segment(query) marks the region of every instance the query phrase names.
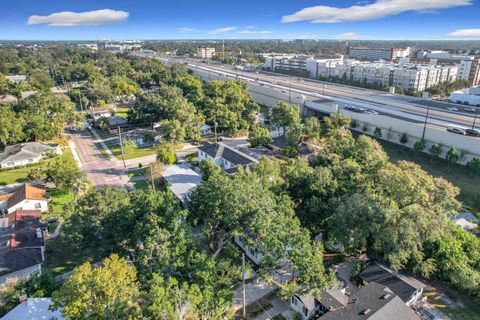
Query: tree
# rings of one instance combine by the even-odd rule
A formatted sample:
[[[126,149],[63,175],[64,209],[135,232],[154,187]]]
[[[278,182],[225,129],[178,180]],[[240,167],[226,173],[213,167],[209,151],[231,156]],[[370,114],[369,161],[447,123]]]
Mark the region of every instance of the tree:
[[[276,106],[271,109],[271,118],[272,122],[278,129],[282,128],[283,134],[285,134],[285,129],[295,125],[300,124],[300,118],[298,110],[296,106],[283,102],[279,102]]]
[[[449,163],[450,164],[454,164],[458,162],[460,158],[460,157],[456,148],[452,147],[447,153],[446,155],[446,159]]]
[[[422,152],[425,148],[426,147],[425,140],[423,139],[416,141],[413,147],[413,152],[418,153]]]
[[[41,69],[33,69],[28,75],[28,82],[33,85],[36,89],[45,91],[50,90],[50,88],[54,86],[54,82],[50,76],[47,72]]]
[[[68,318],[81,319],[102,319],[120,305],[124,305],[135,304],[139,294],[139,286],[136,280],[136,271],[133,267],[129,266],[126,260],[114,254],[107,258],[103,262],[103,266],[93,268],[91,264],[87,262],[76,268],[63,286],[58,291],[53,294],[53,308],[61,308],[64,316]]]
[[[374,131],[374,136],[377,138],[381,138],[382,136],[382,131],[380,127],[376,127]]]
[[[310,140],[319,139],[321,135],[322,129],[322,127],[318,118],[314,117],[309,117],[305,122],[303,130],[306,137]]]
[[[83,174],[78,167],[78,166],[72,155],[69,153],[63,153],[63,154],[49,162],[47,167],[46,174],[48,181],[53,182],[58,189],[65,190],[72,189],[76,181],[81,178]]]
[[[257,125],[253,127],[251,131],[249,131],[248,141],[249,141],[252,148],[257,147],[262,145],[266,145],[272,142],[272,138],[268,129],[269,128],[261,127]]]
[[[439,156],[441,153],[441,147],[440,145],[435,143],[434,145],[433,143],[429,150],[432,155],[436,157],[440,157]]]
[[[181,142],[185,140],[186,135],[185,128],[179,120],[175,119],[171,120],[165,120],[162,124],[160,128],[160,134],[161,134],[163,138],[170,142],[175,143]]]
[[[124,140],[123,143],[123,147],[126,154],[132,153],[136,150],[137,146],[132,140]]]
[[[86,176],[83,174],[77,176],[75,180],[72,184],[73,194],[74,200],[73,205],[74,203],[73,212],[75,213],[76,206],[77,202],[77,196],[78,194],[86,191],[88,187],[88,182]]]
[[[480,174],[480,158],[473,158],[472,160],[468,162],[466,166],[475,173]]]
[[[4,106],[0,105],[0,123],[2,124],[0,127],[0,144],[6,145],[11,143],[15,143],[21,141],[24,137],[24,132],[25,122],[23,117],[14,112],[10,107],[6,105]]]
[[[46,179],[47,177],[45,171],[38,167],[36,168],[34,168],[29,171],[27,176],[26,179],[32,181],[41,181]]]
[[[175,163],[176,160],[174,152],[173,145],[169,143],[165,142],[161,142],[163,143],[160,143],[156,150],[157,160],[158,161],[164,164],[169,165]]]

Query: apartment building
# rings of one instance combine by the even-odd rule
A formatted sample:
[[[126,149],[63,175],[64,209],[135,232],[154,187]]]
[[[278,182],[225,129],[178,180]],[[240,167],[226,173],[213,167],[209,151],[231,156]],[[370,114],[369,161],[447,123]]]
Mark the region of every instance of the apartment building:
[[[216,52],[214,47],[200,46],[198,47],[197,48],[197,57],[203,59],[210,59],[215,55],[215,51]]]
[[[312,58],[312,56],[300,55],[291,55],[286,54],[282,55],[272,55],[266,57],[264,66],[268,69],[272,71],[277,71],[281,72],[299,74],[299,75],[303,73],[307,70],[306,65],[308,59]]]
[[[399,87],[405,90],[416,90],[420,92],[444,82],[452,82],[456,80],[458,71],[458,66],[450,65],[430,65],[408,64],[400,64],[376,62],[364,62],[356,60],[332,59],[308,59],[306,65],[307,72],[311,78],[327,78],[332,77],[345,78],[351,81],[362,82],[384,86],[392,86]]]
[[[374,61],[377,60],[393,61],[399,58],[404,58],[410,56],[411,51],[410,48],[378,48],[356,47],[348,47],[347,50],[348,57],[353,59],[368,60]]]

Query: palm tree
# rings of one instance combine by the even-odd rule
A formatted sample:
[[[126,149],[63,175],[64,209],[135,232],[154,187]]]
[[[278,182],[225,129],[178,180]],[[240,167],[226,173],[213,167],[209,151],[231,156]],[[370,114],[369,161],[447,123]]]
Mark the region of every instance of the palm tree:
[[[73,194],[74,200],[73,212],[75,213],[76,206],[77,196],[78,193],[87,190],[88,186],[88,182],[85,175],[84,174],[80,174],[76,179],[72,185]]]

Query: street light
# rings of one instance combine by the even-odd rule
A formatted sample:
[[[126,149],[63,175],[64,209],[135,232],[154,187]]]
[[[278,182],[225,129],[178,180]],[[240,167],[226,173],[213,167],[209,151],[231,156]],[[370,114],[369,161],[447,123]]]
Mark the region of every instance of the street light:
[[[475,125],[477,121],[478,111],[478,110],[480,107],[476,106],[478,107],[475,107],[475,118],[473,118],[473,122],[472,129],[473,130],[475,129]]]
[[[422,139],[423,141],[425,136],[426,130],[426,128],[428,120],[429,112],[431,104],[429,99],[429,101],[427,107],[427,111],[425,119],[423,131],[422,135]]]

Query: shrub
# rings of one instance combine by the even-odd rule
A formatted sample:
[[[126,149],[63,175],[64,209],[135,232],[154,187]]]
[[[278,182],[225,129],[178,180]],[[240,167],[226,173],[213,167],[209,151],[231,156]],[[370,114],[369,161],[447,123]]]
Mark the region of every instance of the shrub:
[[[408,142],[408,138],[406,134],[407,133],[403,133],[401,137],[400,136],[400,141],[402,144],[406,144]]]
[[[466,166],[475,173],[480,174],[480,158],[474,158],[469,162],[468,162]]]
[[[374,136],[378,138],[381,138],[382,136],[382,131],[380,127],[376,127],[374,131]]]
[[[417,153],[422,152],[425,148],[426,147],[425,140],[423,139],[416,141],[413,147],[413,151]]]
[[[441,151],[441,147],[440,145],[435,143],[431,146],[430,150],[429,150],[432,155],[438,157],[440,155]]]
[[[457,163],[460,158],[460,157],[456,148],[452,147],[447,153],[446,158],[446,160],[451,164]]]

